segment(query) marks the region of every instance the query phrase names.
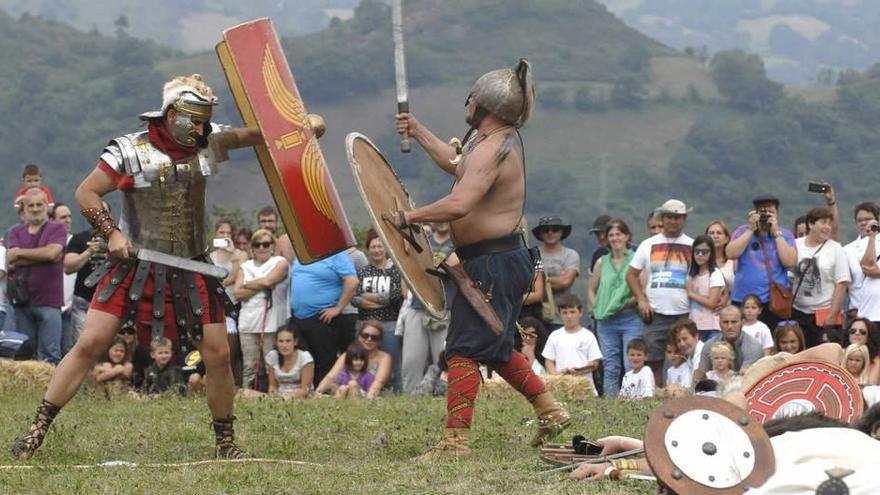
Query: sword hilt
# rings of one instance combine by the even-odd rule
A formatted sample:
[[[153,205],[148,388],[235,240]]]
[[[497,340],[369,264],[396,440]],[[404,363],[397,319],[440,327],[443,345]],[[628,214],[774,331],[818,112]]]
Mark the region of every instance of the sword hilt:
[[[401,136],[401,141],[400,148],[402,153],[407,153],[411,152],[411,146],[408,131],[404,131]],[[408,101],[398,101],[398,113],[409,113]]]

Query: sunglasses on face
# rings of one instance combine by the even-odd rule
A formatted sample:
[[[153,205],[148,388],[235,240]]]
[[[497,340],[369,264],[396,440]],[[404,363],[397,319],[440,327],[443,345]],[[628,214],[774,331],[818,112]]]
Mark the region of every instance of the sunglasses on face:
[[[252,242],[251,244],[253,248],[260,248],[265,249],[269,248],[273,245],[273,241],[264,241],[262,242]]]
[[[853,335],[857,333],[860,335],[865,336],[867,335],[867,331],[866,329],[856,328],[850,328],[849,331],[849,335]]]
[[[697,255],[704,256],[708,256],[712,253],[710,249],[705,249],[699,248],[701,249],[694,249],[694,254]]]
[[[134,335],[136,334],[136,330],[134,329],[124,329],[119,332],[122,335]]]
[[[798,325],[797,321],[793,320],[785,320],[783,321],[779,321],[777,325],[777,327],[787,326],[788,325]]]
[[[557,226],[548,226],[542,228],[543,232],[548,233],[555,232],[559,232],[563,229],[562,228]]]
[[[369,334],[363,333],[360,335],[361,339],[369,341],[378,342],[381,340],[381,336],[377,334]]]

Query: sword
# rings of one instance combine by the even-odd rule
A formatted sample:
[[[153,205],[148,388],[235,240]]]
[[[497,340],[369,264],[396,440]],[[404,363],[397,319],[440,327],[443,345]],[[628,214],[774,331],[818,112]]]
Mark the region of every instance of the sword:
[[[404,48],[402,22],[403,22],[402,11],[402,0],[392,0],[392,29],[394,52],[394,59],[396,86],[398,107],[398,113],[409,113],[408,100],[408,95]],[[409,153],[411,149],[408,132],[405,131],[401,137],[401,152],[405,153]]]
[[[144,248],[133,248],[128,250],[132,256],[140,260],[159,264],[205,275],[220,279],[226,278],[229,273],[227,269],[217,266],[213,264],[176,256]]]

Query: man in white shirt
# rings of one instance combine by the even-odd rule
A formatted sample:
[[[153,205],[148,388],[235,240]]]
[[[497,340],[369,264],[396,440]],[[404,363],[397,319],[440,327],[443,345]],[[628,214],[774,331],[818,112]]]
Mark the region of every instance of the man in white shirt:
[[[594,396],[597,395],[592,376],[593,371],[597,367],[602,356],[596,337],[588,330],[581,326],[580,319],[583,313],[582,304],[579,298],[573,294],[567,294],[560,298],[558,309],[564,326],[551,333],[542,353],[546,360],[545,364],[548,374],[559,374],[584,376],[591,386]]]
[[[850,309],[857,309],[858,316],[869,319],[873,322],[880,322],[880,270],[877,263],[877,256],[880,252],[880,247],[876,235],[880,227],[880,206],[873,202],[863,202],[856,206],[854,212],[855,221],[858,232],[858,238],[848,244],[844,248],[852,280],[849,289]],[[873,252],[868,252],[869,245],[873,247]]]
[[[663,228],[662,232],[647,239],[641,243],[632,259],[626,276],[627,284],[638,302],[639,312],[645,323],[643,337],[647,347],[647,365],[653,370],[655,383],[662,384],[662,370],[669,330],[673,323],[690,312],[690,303],[687,292],[686,283],[693,239],[683,233],[687,215],[690,211],[682,201],[671,199],[655,210],[662,220]],[[646,291],[638,280],[643,270],[647,270],[649,275]]]

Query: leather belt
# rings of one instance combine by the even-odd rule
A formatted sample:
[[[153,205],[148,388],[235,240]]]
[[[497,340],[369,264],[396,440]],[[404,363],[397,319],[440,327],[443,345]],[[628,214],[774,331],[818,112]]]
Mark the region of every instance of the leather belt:
[[[522,234],[517,232],[499,238],[491,239],[478,242],[464,246],[458,247],[455,250],[460,260],[464,261],[470,259],[483,255],[499,253],[514,250],[525,246]]]

